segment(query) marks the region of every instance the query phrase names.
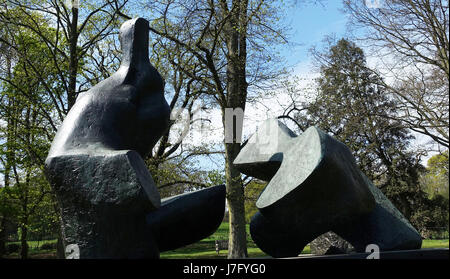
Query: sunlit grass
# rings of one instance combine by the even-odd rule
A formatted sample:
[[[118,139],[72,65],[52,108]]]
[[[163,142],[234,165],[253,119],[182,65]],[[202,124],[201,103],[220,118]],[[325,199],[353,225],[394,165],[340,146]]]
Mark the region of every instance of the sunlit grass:
[[[439,240],[426,239],[422,241],[422,249],[427,248],[449,248],[449,239]]]

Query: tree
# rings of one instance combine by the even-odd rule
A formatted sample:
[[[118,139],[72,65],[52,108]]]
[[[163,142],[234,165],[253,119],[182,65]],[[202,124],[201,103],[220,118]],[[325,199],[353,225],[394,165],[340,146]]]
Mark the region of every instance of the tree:
[[[6,232],[7,225],[9,221],[9,214],[12,210],[5,210],[8,208],[5,194],[3,194],[7,192],[0,187],[2,201],[0,209],[0,258],[2,258],[5,252]],[[11,76],[12,55],[11,50],[6,44],[0,42],[0,78],[10,78]],[[11,157],[12,153],[8,152],[6,158],[1,158],[1,162],[3,167],[3,172],[4,176],[3,179],[4,183],[3,188],[9,187],[10,162],[13,161]],[[11,146],[12,140],[10,129],[7,129],[6,137],[4,138],[7,146]],[[0,127],[6,126],[11,128],[10,119],[6,119],[0,118]],[[0,37],[7,37],[5,30],[4,25],[0,22]],[[0,82],[0,90],[4,91],[3,87],[4,87],[2,82]]]
[[[74,103],[79,93],[88,89],[91,80],[79,79],[80,73],[93,65],[91,64],[83,64],[82,60],[94,49],[99,42],[113,34],[117,27],[118,11],[123,8],[127,1],[70,1],[27,1],[1,0],[0,4],[3,8],[0,13],[0,19],[3,23],[7,33],[13,34],[18,26],[32,33],[45,47],[52,61],[52,65],[56,71],[59,84],[56,88],[64,88],[63,94],[55,90],[54,84],[47,83],[41,72],[40,65],[27,57],[26,53],[16,50],[17,45],[10,41],[0,38],[1,42],[16,51],[16,54],[26,61],[28,70],[40,79],[45,87],[47,96],[52,99],[55,112],[59,121],[62,121],[65,115]],[[47,115],[48,120],[55,131],[57,124],[51,115]]]
[[[245,187],[245,203],[246,219],[246,223],[250,224],[251,220],[251,219],[258,210],[256,206],[256,201],[257,201],[260,194],[263,190],[267,184],[267,183],[261,181],[255,180],[251,180]]]
[[[389,76],[392,81],[379,80],[381,85],[388,88],[398,100],[397,114],[391,117],[401,121],[403,125],[414,131],[429,136],[434,142],[449,148],[449,105],[448,101],[449,81],[449,41],[448,37],[449,27],[449,9],[448,0],[387,0],[379,2],[379,7],[366,6],[367,1],[351,0],[344,0],[345,11],[350,15],[351,21],[348,25],[355,29],[363,28],[364,34],[360,32],[356,34],[361,41],[369,47],[383,63],[383,70],[380,68],[376,70],[377,74]]]
[[[245,105],[248,98],[248,86],[259,84],[262,88],[269,77],[273,77],[277,69],[270,62],[271,54],[266,47],[271,42],[282,39],[281,31],[271,24],[277,14],[273,2],[259,1],[232,1],[221,0],[217,1],[155,1],[145,4],[147,8],[151,9],[153,21],[149,31],[175,45],[181,53],[188,53],[198,67],[193,68],[177,60],[173,61],[174,66],[186,76],[199,82],[203,91],[218,104],[222,113],[222,123],[225,129],[225,113],[226,109],[245,111]],[[240,148],[240,140],[234,136],[232,143],[225,142],[225,171],[227,191],[227,198],[230,217],[230,225],[229,258],[241,258],[247,256],[243,184],[240,173],[232,163]]]
[[[345,39],[341,39],[337,42],[331,44],[327,50],[313,53],[320,66],[320,76],[317,80],[317,94],[315,99],[302,111],[296,113],[295,117],[302,128],[316,125],[348,146],[353,153],[360,168],[393,202],[406,217],[410,218],[413,214],[415,205],[423,199],[423,193],[420,188],[418,181],[421,169],[420,158],[408,150],[409,144],[412,137],[399,121],[391,117],[396,113],[396,102],[388,97],[385,88],[381,87],[380,77],[367,68],[365,56],[362,50],[353,43]]]
[[[184,156],[179,159],[174,159],[172,158],[160,163],[157,169],[153,168],[151,163],[150,166],[150,170],[153,178],[158,187],[161,198],[164,198],[213,186],[217,185],[224,184],[224,177],[217,170],[207,171],[202,170],[197,167],[196,166],[198,162],[190,160]]]
[[[21,187],[26,192],[34,169],[27,165],[24,170],[13,155],[18,152],[25,153],[37,169],[41,169],[48,150],[48,144],[52,140],[57,128],[75,101],[78,94],[83,91],[98,80],[97,76],[105,74],[105,59],[97,46],[117,30],[117,10],[122,9],[126,2],[114,1],[79,1],[28,1],[0,0],[0,18],[2,35],[0,38],[1,52],[0,58],[4,58],[7,75],[0,75],[3,87],[9,87],[9,93],[3,96],[2,120],[5,120],[7,128],[5,153],[4,170],[5,184],[9,184],[11,171],[15,169],[21,172],[31,172],[24,177],[20,172],[14,173],[16,187]],[[29,113],[28,124],[35,130],[23,133],[16,131],[12,137],[12,130],[16,129],[17,123],[23,122],[23,112]],[[17,137],[22,137],[29,134],[33,140],[22,140],[20,146],[12,146]],[[34,140],[46,141],[47,147],[41,149],[43,145],[37,145]],[[63,257],[63,247],[58,245],[58,257]],[[90,58],[91,63],[85,63],[86,56]],[[101,64],[96,63],[95,57],[101,60]],[[97,66],[102,67],[99,71],[93,71]],[[34,137],[39,130],[39,138]]]
[[[437,154],[433,156],[428,160],[426,172],[422,179],[422,183],[424,190],[429,194],[430,198],[440,195],[448,199],[449,195],[449,154],[448,150],[441,154]]]
[[[443,233],[448,232],[449,228],[449,167],[448,150],[442,153],[432,156],[428,161],[426,171],[422,174],[420,182],[423,191],[427,193],[428,198],[416,211],[412,218],[421,232],[424,237],[433,237],[434,234],[441,238]]]
[[[46,120],[39,112],[49,107],[45,97],[45,86],[38,76],[30,74],[26,60],[21,55],[13,58],[12,71],[7,76],[7,82],[3,82],[2,87],[0,109],[1,119],[5,119],[5,126],[0,129],[0,134],[7,140],[1,144],[0,157],[5,168],[4,177],[8,190],[10,202],[17,204],[16,220],[18,220],[21,233],[21,258],[27,258],[28,254],[27,238],[31,218],[43,200],[51,196],[50,188],[43,175],[42,170],[43,161],[46,156],[49,145],[48,138],[49,134],[45,127]],[[36,38],[35,34],[23,29],[17,28],[15,34],[10,36],[15,50],[26,54],[27,58],[41,65],[41,74],[46,77],[46,83],[54,83],[56,78],[55,72],[50,65],[51,61],[48,54],[48,49]],[[48,214],[55,214],[54,210]]]

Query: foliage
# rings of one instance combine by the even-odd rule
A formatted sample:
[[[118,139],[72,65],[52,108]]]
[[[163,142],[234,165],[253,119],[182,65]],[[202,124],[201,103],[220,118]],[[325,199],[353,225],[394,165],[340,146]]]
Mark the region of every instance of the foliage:
[[[440,195],[444,197],[449,198],[449,152],[448,150],[444,152],[433,156],[428,160],[427,165],[426,173],[422,176],[422,180],[421,182],[424,189],[432,199],[435,195]]]
[[[256,202],[259,197],[260,194],[263,190],[267,184],[267,183],[261,181],[255,180],[253,180],[245,186],[245,211],[246,223],[249,224],[253,216],[258,210],[256,206]]]
[[[438,195],[430,199],[425,199],[423,203],[418,205],[413,214],[411,218],[411,222],[418,230],[424,238],[429,238],[435,235],[442,235],[446,232],[448,236],[449,228],[449,206],[448,199]]]
[[[149,167],[150,172],[159,190],[161,197],[164,198],[201,189],[207,187],[218,185],[225,184],[224,174],[217,170],[205,171],[198,167],[199,161],[190,158],[188,159],[184,157],[180,158],[174,158],[158,163],[156,167],[152,161],[156,158],[152,157],[146,160]]]
[[[14,216],[14,212],[17,212],[18,209],[16,207],[14,203],[9,202],[9,198],[12,194],[11,192],[17,189],[12,188],[8,188],[2,187],[4,188],[0,188],[0,215],[3,219],[4,216]]]
[[[7,194],[7,202],[14,210],[8,213],[8,221],[17,223],[19,227],[18,235],[21,240],[35,239],[40,240],[46,237],[56,237],[59,221],[55,209],[55,202],[51,194],[49,184],[42,175],[30,177],[28,182],[23,181],[18,184],[4,189]]]
[[[428,161],[426,171],[420,178],[421,187],[427,194],[428,198],[425,203],[427,205],[417,209],[413,217],[413,222],[417,224],[419,228],[422,228],[422,234],[427,237],[449,231],[449,194],[448,161],[448,150],[442,153],[432,156]]]
[[[57,71],[54,67],[51,52],[35,33],[19,24],[15,26],[10,26],[8,34],[2,40],[15,50],[15,55],[6,57],[9,66],[7,75],[2,77],[0,96],[0,117],[5,123],[0,129],[0,136],[6,140],[0,142],[0,157],[4,170],[3,169],[6,198],[6,203],[16,209],[7,215],[8,222],[15,221],[19,227],[22,247],[21,252],[22,258],[26,258],[28,254],[27,239],[34,234],[41,234],[53,231],[56,226],[55,205],[51,189],[43,174],[43,163],[50,145],[50,141],[54,134],[53,129],[49,128],[53,123],[48,121],[54,107],[52,99],[47,94],[47,86],[51,85],[55,92],[59,92],[58,99],[65,90],[60,86]],[[29,64],[30,58],[35,63],[39,63],[40,68],[39,75],[34,75],[33,66]],[[41,34],[51,32],[52,29],[43,23],[40,30]],[[41,15],[34,13],[32,19],[37,20],[41,19]],[[9,16],[16,16],[18,11],[11,9]],[[32,18],[22,18],[23,22]],[[58,66],[65,67],[63,62]]]

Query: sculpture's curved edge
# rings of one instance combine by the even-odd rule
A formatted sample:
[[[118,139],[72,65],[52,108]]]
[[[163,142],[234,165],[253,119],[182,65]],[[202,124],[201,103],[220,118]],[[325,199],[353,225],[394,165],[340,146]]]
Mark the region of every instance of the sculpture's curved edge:
[[[210,187],[200,190],[168,198],[163,200],[160,208],[156,211],[149,213],[146,218],[146,222],[147,226],[154,236],[161,252],[176,249],[183,246],[194,243],[213,234],[220,225],[223,220],[225,211],[225,201],[226,189],[224,185]]]
[[[253,177],[266,181],[270,181],[270,180],[276,173],[280,167],[281,165],[281,161],[277,161],[273,160],[274,161],[262,162],[248,163],[238,164],[234,164],[236,167],[240,172]]]
[[[299,233],[294,227],[283,227],[282,225],[271,222],[258,211],[252,218],[250,224],[250,235],[257,246],[265,253],[275,258],[290,257],[296,257],[301,253],[308,242],[298,237]]]
[[[406,250],[420,249],[422,244],[421,236],[416,231],[412,229],[379,204],[376,207],[368,216],[363,217],[359,221],[339,228],[335,228],[333,231],[347,241],[352,244],[357,252],[365,252],[366,247],[371,244],[377,245],[381,251]]]

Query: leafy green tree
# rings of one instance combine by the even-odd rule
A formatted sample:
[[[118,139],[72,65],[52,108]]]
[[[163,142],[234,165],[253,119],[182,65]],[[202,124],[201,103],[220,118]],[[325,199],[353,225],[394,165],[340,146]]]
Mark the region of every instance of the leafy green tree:
[[[26,201],[32,184],[30,179],[36,176],[42,169],[49,146],[58,127],[75,101],[79,93],[85,91],[102,77],[108,76],[108,71],[116,65],[118,53],[100,46],[109,46],[108,40],[118,29],[119,25],[117,11],[123,9],[127,1],[114,0],[108,1],[32,1],[0,0],[0,63],[5,72],[0,74],[1,86],[1,118],[6,124],[1,130],[6,142],[2,142],[2,161],[4,168],[5,186],[12,185],[25,192],[20,197]],[[23,219],[22,238],[26,239],[29,219],[27,213]],[[64,257],[63,247],[59,244],[58,257]],[[21,257],[26,257],[26,242],[22,242],[24,247]],[[43,192],[42,201],[48,192],[42,188]],[[53,211],[58,212],[56,204]]]
[[[435,234],[442,235],[443,231],[448,233],[449,227],[449,179],[448,175],[449,171],[448,149],[446,151],[431,157],[428,161],[426,171],[422,175],[420,181],[422,189],[427,193],[428,199],[420,209],[416,211],[413,217],[414,221],[422,228],[422,234],[426,237],[430,237]]]
[[[449,195],[449,152],[448,150],[444,152],[433,156],[428,160],[426,172],[422,179],[422,182],[424,189],[429,195],[432,198],[437,195],[441,195],[448,199]]]
[[[0,143],[0,156],[4,170],[4,179],[10,203],[16,204],[18,209],[13,216],[18,222],[21,233],[21,258],[28,258],[28,234],[32,217],[45,199],[53,199],[51,190],[43,175],[43,164],[49,148],[50,140],[53,136],[52,129],[48,129],[50,125],[45,115],[52,112],[52,101],[46,94],[46,84],[54,84],[54,92],[58,91],[58,77],[52,63],[48,48],[41,42],[36,34],[23,28],[17,27],[14,34],[10,34],[9,39],[13,49],[27,56],[16,55],[12,59],[10,72],[2,82],[0,109],[0,115],[6,124],[0,128],[0,135],[6,140]],[[29,58],[40,65],[42,76],[34,75],[28,64]],[[54,215],[56,211],[54,207],[48,214]],[[41,79],[45,75],[45,83]]]
[[[251,219],[253,216],[258,210],[256,206],[256,202],[259,197],[260,194],[265,187],[266,187],[267,183],[257,180],[251,180],[245,187],[245,209],[246,223],[250,223]]]
[[[30,215],[29,224],[29,239],[31,240],[38,241],[38,246],[40,241],[44,240],[55,239],[58,237],[59,227],[59,215],[55,212],[56,204],[55,206],[56,201],[53,197],[49,194],[44,196],[37,206],[32,215]],[[50,189],[48,185],[45,185],[46,191],[50,192]]]
[[[29,171],[22,180],[21,179],[12,186],[8,192],[8,202],[16,209],[12,215],[17,222],[20,230],[19,239],[21,243],[21,248],[20,257],[24,259],[28,258],[28,251],[29,247],[27,242],[29,239],[31,233],[35,233],[41,230],[45,229],[47,219],[56,220],[58,216],[54,210],[54,201],[52,198],[50,186],[43,175],[43,174],[32,175]]]
[[[440,238],[448,238],[449,224],[449,199],[441,195],[437,195],[431,198],[426,198],[419,204],[417,204],[415,209],[411,217],[412,224],[416,227],[421,234],[423,238],[431,238],[435,235]]]
[[[124,8],[128,0],[79,1],[75,0],[63,1],[59,0],[55,1],[44,0],[40,1],[33,1],[1,0],[0,20],[4,22],[6,30],[12,34],[18,25],[33,34],[46,48],[53,67],[59,78],[58,82],[64,90],[64,95],[58,98],[59,92],[54,90],[53,84],[45,82],[45,75],[42,75],[40,65],[27,57],[26,53],[15,49],[16,45],[0,38],[2,42],[12,47],[22,59],[26,61],[30,72],[39,77],[46,88],[46,95],[54,99],[53,109],[57,111],[57,116],[61,122],[65,115],[74,103],[79,93],[86,90],[86,86],[92,85],[91,81],[97,79],[88,73],[100,74],[89,69],[96,68],[96,64],[83,65],[82,61],[93,51],[98,49],[97,45],[116,31],[119,26],[118,17],[118,11]],[[81,75],[85,70],[87,74]],[[49,30],[49,26],[54,27]],[[98,54],[97,58],[102,57]]]

